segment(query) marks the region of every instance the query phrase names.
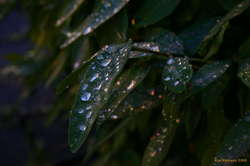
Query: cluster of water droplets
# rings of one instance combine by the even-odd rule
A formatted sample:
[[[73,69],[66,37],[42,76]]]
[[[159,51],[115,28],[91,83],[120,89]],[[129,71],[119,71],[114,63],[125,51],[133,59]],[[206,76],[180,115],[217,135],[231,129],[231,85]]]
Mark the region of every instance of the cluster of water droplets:
[[[175,92],[182,92],[185,88],[186,85],[190,80],[192,76],[192,67],[189,63],[188,58],[176,58],[170,57],[166,62],[162,75],[163,83],[171,90]]]
[[[138,49],[140,49],[150,51],[159,53],[160,51],[160,47],[157,43],[153,42],[141,42],[137,43],[134,43],[133,46],[134,47]]]

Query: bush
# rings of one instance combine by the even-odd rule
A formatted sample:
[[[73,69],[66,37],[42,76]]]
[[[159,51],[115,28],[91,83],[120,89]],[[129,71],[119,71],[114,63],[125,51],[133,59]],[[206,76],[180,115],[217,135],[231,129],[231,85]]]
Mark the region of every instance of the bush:
[[[33,88],[42,83],[48,87],[56,87],[58,99],[48,116],[46,123],[53,125],[53,121],[61,115],[68,115],[69,109],[69,146],[72,152],[77,152],[83,143],[86,150],[82,163],[88,162],[92,165],[139,165],[148,166],[165,165],[170,166],[191,165],[209,166],[249,164],[250,134],[250,93],[249,89],[250,83],[250,24],[249,0],[238,1],[222,0],[201,1],[197,0],[130,0],[109,0],[103,1],[79,0],[65,1],[37,0],[28,0],[20,2],[30,14],[32,28],[29,34],[36,46],[23,59],[12,57],[13,62],[19,69],[19,74],[25,77],[27,85]]]

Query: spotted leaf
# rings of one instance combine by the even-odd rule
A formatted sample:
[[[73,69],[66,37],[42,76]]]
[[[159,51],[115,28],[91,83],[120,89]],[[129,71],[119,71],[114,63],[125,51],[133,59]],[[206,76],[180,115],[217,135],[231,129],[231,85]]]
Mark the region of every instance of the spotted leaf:
[[[130,44],[126,43],[127,44],[116,45],[112,45],[104,47],[103,49],[96,53],[96,55],[92,62],[83,73],[82,80],[81,79],[80,89],[70,115],[69,130],[69,144],[72,152],[76,152],[84,141],[88,135],[90,131],[92,126],[96,119],[99,111],[106,102],[107,102],[110,95],[110,88],[114,81],[116,77],[120,72],[125,64],[128,58],[128,53],[130,48]]]
[[[95,7],[92,13],[87,17],[79,28],[74,32],[72,32],[72,34],[70,38],[62,45],[62,47],[66,47],[67,46],[71,43],[75,41],[77,39],[82,35],[87,35],[94,31],[97,28],[116,14],[130,1],[128,0],[106,0],[104,1],[97,1],[95,5]]]
[[[120,104],[133,89],[138,86],[148,73],[150,69],[150,66],[146,64],[144,65],[139,64],[141,65],[136,65],[132,67],[123,73],[116,81],[114,87],[113,85],[113,90],[108,102],[106,104],[103,108],[99,115],[100,123],[105,120],[108,119],[115,119],[120,118],[114,112]]]
[[[238,160],[237,164],[238,163],[240,162],[240,157],[242,157],[246,151],[247,152],[250,148],[250,115],[246,115],[246,116],[238,121],[229,131],[226,135],[224,139],[223,145],[221,147],[219,151],[216,155],[214,161],[213,166],[217,166],[232,165],[233,163],[234,162],[227,163],[229,162],[219,162],[222,160],[226,160],[224,159],[231,160]]]
[[[163,118],[157,129],[155,133],[151,138],[149,143],[146,148],[143,159],[142,166],[156,166],[160,165],[163,160],[168,152],[171,145],[177,128],[180,122],[180,115],[179,108],[180,104],[178,99],[176,100],[175,96],[168,96],[165,100],[162,113],[163,113]]]
[[[165,66],[163,70],[162,77],[163,82],[167,89],[175,93],[180,93],[184,91],[187,83],[189,82],[192,77],[192,73],[193,73],[192,67],[189,63],[188,59],[186,58],[169,58],[167,61]]]

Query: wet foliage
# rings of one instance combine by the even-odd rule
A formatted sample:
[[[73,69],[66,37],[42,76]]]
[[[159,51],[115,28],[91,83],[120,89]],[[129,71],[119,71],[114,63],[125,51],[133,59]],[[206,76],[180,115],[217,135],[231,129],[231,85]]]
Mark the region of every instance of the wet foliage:
[[[82,153],[71,165],[116,166],[207,166],[240,165],[247,166],[250,162],[250,47],[250,0],[214,0],[208,1],[194,0],[67,0],[24,0],[19,2],[30,16],[31,24],[30,38],[35,45],[25,56],[8,55],[12,65],[5,68],[1,73],[16,75],[23,79],[30,91],[42,85],[52,89],[57,93],[57,99],[44,120],[47,125],[55,125],[57,119],[68,119],[68,149],[76,155]],[[0,1],[0,15],[0,19],[6,14],[11,6],[18,2],[12,1],[7,3]]]

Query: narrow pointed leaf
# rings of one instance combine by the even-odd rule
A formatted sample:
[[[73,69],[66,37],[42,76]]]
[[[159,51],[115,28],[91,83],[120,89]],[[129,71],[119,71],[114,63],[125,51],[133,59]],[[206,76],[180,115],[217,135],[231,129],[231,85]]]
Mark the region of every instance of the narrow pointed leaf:
[[[130,59],[142,58],[146,57],[150,57],[154,54],[149,52],[134,51],[130,51],[129,56]]]
[[[180,121],[180,115],[179,108],[180,104],[177,99],[177,101],[174,100],[176,99],[172,96],[168,96],[164,103],[162,112],[163,114],[163,119],[159,126],[158,127],[155,133],[151,138],[149,143],[146,148],[143,159],[142,166],[159,166],[165,157],[168,152],[173,140],[175,133]]]
[[[113,111],[110,117],[105,117],[112,119],[112,116],[115,115],[115,117],[120,118],[125,118],[138,113],[153,109],[159,105],[161,100],[163,97],[162,92],[162,88],[154,88],[146,86],[142,84],[141,84],[125,98],[122,102],[117,108],[117,109]]]
[[[94,31],[97,28],[116,14],[130,1],[128,0],[107,0],[103,1],[97,1],[95,5],[96,5],[93,12],[88,16],[80,27],[74,32],[72,32],[72,34],[70,38],[61,46],[63,48],[67,46],[76,40],[82,35],[87,35]]]
[[[216,61],[210,64],[207,64],[202,67],[196,72],[194,73],[192,78],[190,82],[190,88],[188,89],[187,96],[190,96],[204,89],[213,82],[215,81],[223,75],[227,70],[230,67],[231,63],[230,61]]]
[[[153,24],[159,21],[165,17],[170,15],[178,5],[180,2],[180,0],[156,0],[158,1],[152,0],[145,0],[138,9],[138,10],[135,15],[135,26],[139,28],[141,27],[145,27],[149,25]]]
[[[111,95],[108,101],[99,114],[100,121],[104,121],[107,119],[115,119],[119,118],[117,115],[113,114],[114,112],[120,104],[133,89],[136,88],[147,75],[150,69],[150,66],[146,64],[147,65],[140,65],[142,64],[133,66],[122,74],[116,81]]]
[[[186,87],[186,85],[190,80],[192,77],[193,70],[192,69],[192,65],[190,65],[188,59],[186,58],[169,58],[167,61],[165,66],[163,70],[162,76],[162,80],[167,89],[175,93],[180,93],[184,91]]]
[[[224,140],[223,144],[216,156],[214,161],[213,166],[217,166],[232,165],[233,163],[234,162],[227,163],[229,162],[219,162],[224,159],[231,160],[236,160],[238,159],[246,153],[250,148],[250,115],[246,115],[245,117],[241,119],[236,123],[234,127],[232,127],[225,137]]]
[[[238,76],[241,80],[246,86],[250,87],[250,58],[244,60],[242,60],[239,66]]]
[[[85,0],[73,0],[69,1],[69,5],[68,3],[66,9],[64,9],[64,10],[61,17],[56,21],[56,26],[60,26],[73,15],[76,11],[81,5],[84,1],[85,3]]]
[[[114,81],[116,77],[120,72],[124,66],[128,58],[128,53],[130,49],[130,44],[126,43],[126,44],[106,46],[103,49],[96,53],[96,55],[92,62],[88,67],[83,74],[79,92],[76,98],[76,100],[71,112],[70,116],[69,129],[69,144],[72,152],[76,152],[87,137],[98,115],[99,111],[102,107],[107,101],[110,95],[110,88]]]
[[[190,55],[194,55],[196,53],[205,37],[206,36],[207,36],[210,31],[217,22],[216,23],[217,18],[211,18],[211,19],[199,21],[197,22],[185,29],[178,35],[179,37],[183,42],[184,47],[186,52]]]
[[[211,40],[219,33],[225,24],[228,24],[229,21],[235,17],[239,15],[243,12],[249,7],[250,7],[250,0],[245,0],[243,1],[237,5],[231,10],[221,19],[219,20],[215,26],[211,29],[209,33],[204,39],[202,42],[201,46],[199,50],[199,54],[204,55],[205,50],[207,49],[210,50],[207,48]]]
[[[159,53],[170,54],[176,54],[183,55],[184,53],[184,48],[181,40],[172,32],[166,30],[162,30],[162,31],[151,34],[149,38],[148,36],[147,39],[143,42],[134,43],[134,45],[133,45],[135,48],[145,50]]]

